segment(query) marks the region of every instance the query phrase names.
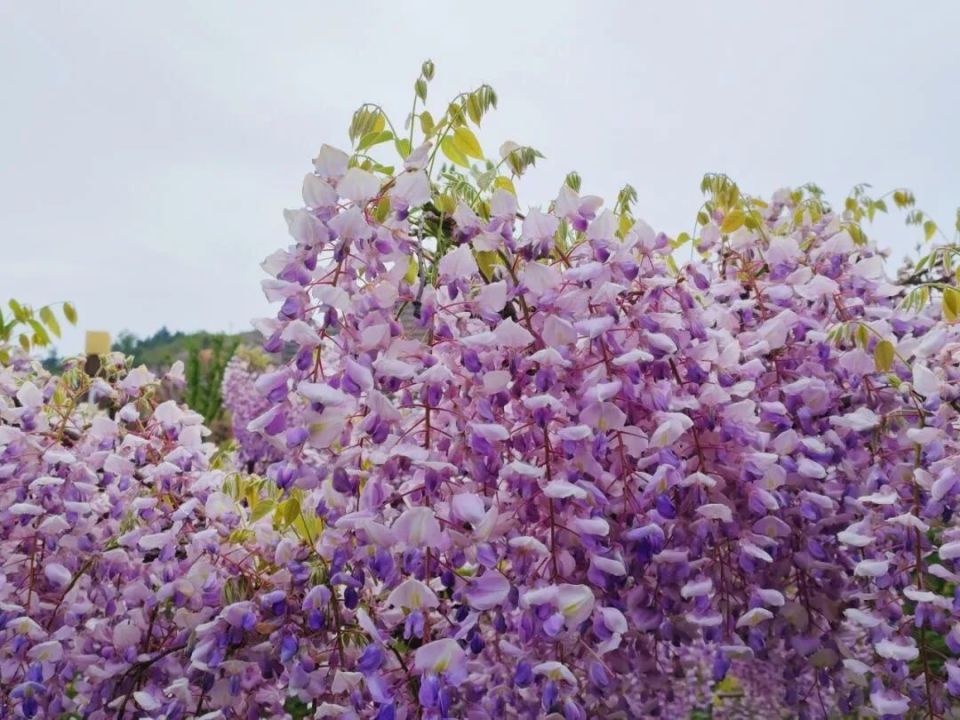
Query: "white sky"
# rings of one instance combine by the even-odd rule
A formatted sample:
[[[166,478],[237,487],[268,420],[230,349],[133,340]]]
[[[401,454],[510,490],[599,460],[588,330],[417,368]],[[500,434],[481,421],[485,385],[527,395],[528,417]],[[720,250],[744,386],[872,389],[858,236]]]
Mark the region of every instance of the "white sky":
[[[438,66],[430,97],[436,109],[457,92],[488,81],[498,91],[500,106],[479,135],[489,153],[506,138],[537,147],[548,157],[519,185],[522,206],[551,200],[568,170],[579,170],[585,190],[612,199],[627,180],[639,191],[639,214],[655,227],[672,234],[691,227],[704,171],[725,171],[747,192],[766,195],[778,187],[815,181],[837,202],[855,182],[870,181],[879,192],[903,185],[916,191],[920,206],[951,230],[960,193],[960,51],[960,2],[737,2],[408,2],[22,2],[0,3],[0,301],[13,297],[35,305],[65,299],[76,303],[82,324],[61,342],[62,353],[81,351],[83,328],[150,334],[160,327],[238,331],[267,309],[259,288],[259,260],[288,241],[281,210],[299,205],[301,179],[322,142],[345,147],[350,114],[362,101],[380,101],[399,123],[407,112],[420,62],[430,56]],[[902,257],[919,233],[887,221],[873,233]]]

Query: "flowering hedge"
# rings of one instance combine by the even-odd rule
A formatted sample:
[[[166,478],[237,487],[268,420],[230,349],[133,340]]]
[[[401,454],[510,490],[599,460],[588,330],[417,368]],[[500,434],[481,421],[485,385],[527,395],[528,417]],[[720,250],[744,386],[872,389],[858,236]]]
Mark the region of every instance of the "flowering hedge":
[[[638,717],[692,711],[688,681],[736,676],[760,716],[851,714],[942,717],[959,691],[960,533],[952,521],[958,493],[956,291],[940,282],[906,288],[887,279],[882,256],[859,222],[882,208],[860,188],[836,211],[811,187],[752,199],[724,176],[707,176],[696,232],[668,238],[635,217],[629,185],[609,209],[571,174],[548,206],[520,210],[515,182],[540,154],[509,142],[487,161],[472,128],[497,101],[490,88],[458,96],[438,120],[416,105],[403,136],[376,105],[360,108],[351,125],[352,154],[324,145],[303,183],[304,208],[286,212],[293,243],[266,258],[264,290],[279,312],[256,323],[270,352],[286,351],[291,361],[248,380],[241,407],[262,406],[243,430],[255,434],[238,469],[207,443],[197,414],[152,397],[153,377],[111,359],[96,380],[75,369],[50,379],[21,359],[0,375],[0,537],[4,561],[0,591],[0,672],[7,709],[25,716],[211,717]],[[389,168],[371,152],[399,151],[404,165]],[[434,69],[427,63],[415,89],[423,102]],[[92,388],[109,413],[78,402]],[[910,208],[913,197],[898,190],[895,203]],[[949,251],[924,261],[948,266]],[[247,472],[261,462],[265,479]]]

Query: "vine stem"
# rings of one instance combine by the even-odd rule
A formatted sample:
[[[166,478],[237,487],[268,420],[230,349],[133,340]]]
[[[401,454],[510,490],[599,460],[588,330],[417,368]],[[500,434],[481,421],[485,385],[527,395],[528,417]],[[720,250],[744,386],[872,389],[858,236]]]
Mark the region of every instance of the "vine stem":
[[[560,576],[556,548],[556,524],[554,502],[553,498],[548,498],[549,508],[551,556],[554,579]],[[551,461],[551,447],[547,428],[545,425],[543,429],[544,441],[545,469],[548,486],[552,481],[553,477]]]

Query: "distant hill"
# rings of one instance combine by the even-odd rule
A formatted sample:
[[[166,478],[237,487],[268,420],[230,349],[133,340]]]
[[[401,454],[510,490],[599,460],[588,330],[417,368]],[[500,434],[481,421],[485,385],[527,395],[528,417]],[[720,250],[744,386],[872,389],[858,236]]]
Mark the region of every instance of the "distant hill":
[[[222,338],[229,341],[235,340],[245,345],[258,346],[262,343],[259,333],[253,331],[239,334],[223,334],[204,332],[187,333],[179,332],[170,332],[165,326],[153,335],[142,339],[126,331],[121,332],[111,349],[134,357],[134,366],[142,364],[154,370],[164,370],[177,360],[187,360],[191,347],[200,350],[211,348],[215,338]]]

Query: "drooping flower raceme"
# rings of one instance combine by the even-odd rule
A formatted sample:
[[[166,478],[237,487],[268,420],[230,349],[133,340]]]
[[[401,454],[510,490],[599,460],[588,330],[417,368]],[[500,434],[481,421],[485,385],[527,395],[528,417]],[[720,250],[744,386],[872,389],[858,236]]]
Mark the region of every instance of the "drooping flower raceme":
[[[237,445],[237,464],[249,472],[262,472],[271,463],[282,458],[281,445],[268,436],[248,430],[249,423],[270,408],[269,392],[271,388],[264,388],[266,392],[259,391],[265,383],[258,383],[258,379],[269,370],[266,366],[259,371],[253,365],[252,360],[238,352],[228,363],[225,369],[222,390],[224,406],[229,413],[233,437]]]

